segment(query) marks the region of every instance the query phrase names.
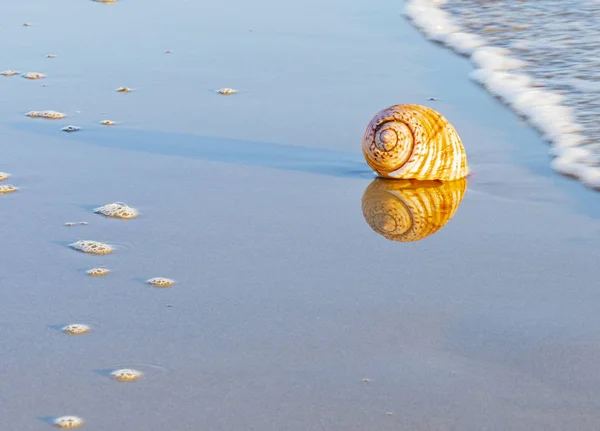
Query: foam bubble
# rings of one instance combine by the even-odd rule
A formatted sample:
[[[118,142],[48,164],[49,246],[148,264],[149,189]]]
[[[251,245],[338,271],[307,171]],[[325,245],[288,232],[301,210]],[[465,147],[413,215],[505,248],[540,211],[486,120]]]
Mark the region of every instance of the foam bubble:
[[[144,374],[140,371],[132,369],[120,369],[112,372],[111,376],[116,380],[124,382],[134,381],[140,379]]]
[[[114,217],[118,218],[127,219],[136,218],[139,214],[138,210],[134,208],[130,207],[126,204],[121,202],[117,202],[105,205],[101,207],[95,209],[94,212],[100,214],[104,215],[108,217]]]
[[[71,244],[70,243],[70,247],[76,250],[86,253],[102,255],[108,254],[112,253],[113,250],[111,246],[107,244],[95,241],[87,240],[81,240]]]
[[[59,119],[64,118],[66,115],[62,113],[54,111],[31,111],[27,113],[24,115],[34,118]]]
[[[175,283],[174,280],[173,280],[166,278],[160,277],[156,277],[148,280],[147,279],[147,283],[153,286],[158,287],[170,287]]]
[[[9,174],[2,172],[0,172],[0,181],[2,181],[8,179],[9,175]]]
[[[17,189],[15,186],[8,184],[4,185],[0,185],[0,194],[8,194],[17,191]]]
[[[222,88],[216,91],[219,93],[225,95],[229,95],[237,93],[237,90],[230,88]]]
[[[110,270],[105,268],[92,268],[85,273],[90,276],[94,276],[98,277],[100,276],[104,276],[110,273]]]
[[[581,147],[578,151],[569,150],[581,145],[585,141],[581,134],[582,126],[576,122],[572,108],[564,106],[563,95],[539,87],[530,76],[522,72],[527,63],[513,57],[509,48],[486,46],[482,38],[475,34],[466,33],[456,26],[450,14],[440,8],[446,0],[406,0],[404,14],[430,39],[444,43],[458,53],[467,55],[477,68],[470,74],[470,78],[485,87],[488,91],[524,117],[552,146],[549,152],[556,157],[550,165],[558,172],[578,178],[582,183],[594,188],[600,188],[600,168],[588,164],[593,153]],[[513,45],[517,50],[522,45]]]
[[[68,429],[76,428],[81,426],[84,424],[84,420],[76,416],[63,416],[55,419],[54,422],[55,426],[59,428]]]
[[[82,324],[70,324],[62,328],[62,331],[68,334],[73,335],[78,335],[85,334],[91,331],[91,329],[88,325]]]
[[[5,70],[1,72],[0,71],[0,75],[7,76],[13,76],[19,74],[19,72],[12,70]]]
[[[33,80],[45,78],[46,76],[45,74],[37,72],[29,72],[22,75],[22,76],[27,79]]]

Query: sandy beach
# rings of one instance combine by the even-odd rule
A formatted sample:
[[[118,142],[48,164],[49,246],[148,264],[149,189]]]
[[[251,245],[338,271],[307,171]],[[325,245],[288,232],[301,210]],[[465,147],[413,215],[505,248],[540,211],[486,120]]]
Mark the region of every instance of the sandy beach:
[[[19,190],[0,197],[0,332],[0,429],[28,431],[51,429],[54,418],[71,414],[85,419],[84,430],[336,431],[383,430],[591,431],[600,429],[599,256],[600,230],[598,193],[550,170],[546,143],[516,116],[467,77],[472,65],[444,48],[429,42],[403,18],[401,0],[282,3],[274,1],[212,3],[175,0],[171,2],[120,0],[108,5],[86,0],[52,2],[28,0],[0,6],[0,68],[48,75],[38,80],[0,76],[0,169]],[[463,140],[472,173],[454,216],[437,232],[417,242],[393,242],[373,230],[363,215],[363,196],[376,177],[361,156],[361,135],[375,112],[395,103],[418,103],[438,110],[450,120]],[[93,214],[93,208],[121,200],[140,210],[140,218],[124,221]],[[107,242],[116,248],[109,256],[90,256],[70,249],[67,244],[84,239]],[[139,381],[122,383],[109,378],[111,370],[134,367],[145,374]],[[31,119],[24,114],[32,110],[54,110],[68,114],[63,120]],[[66,336],[59,328],[70,323],[90,324],[92,333]],[[150,277],[174,278],[175,286],[162,290],[143,283]],[[84,271],[101,265],[112,270],[106,277],[88,277]],[[224,86],[239,90],[228,97],[215,92]],[[72,134],[60,130],[66,125],[82,127]],[[133,88],[131,94],[114,91],[120,86]],[[88,222],[67,227],[66,222]]]

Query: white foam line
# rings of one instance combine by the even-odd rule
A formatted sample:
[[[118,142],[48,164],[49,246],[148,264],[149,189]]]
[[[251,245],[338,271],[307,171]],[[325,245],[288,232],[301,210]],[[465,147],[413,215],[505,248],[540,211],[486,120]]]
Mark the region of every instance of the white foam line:
[[[456,52],[466,56],[474,63],[476,69],[470,73],[470,78],[479,83],[522,116],[541,133],[551,146],[549,153],[555,157],[551,163],[552,168],[558,172],[578,178],[585,185],[592,188],[600,188],[600,167],[592,166],[588,163],[592,155],[590,151],[581,145],[584,139],[580,132],[583,128],[574,120],[572,108],[562,105],[563,98],[560,94],[534,86],[531,77],[518,71],[527,64],[513,57],[508,49],[486,46],[484,40],[477,35],[464,32],[454,23],[450,14],[440,8],[447,0],[406,0],[404,13],[415,26],[430,39],[445,44]]]

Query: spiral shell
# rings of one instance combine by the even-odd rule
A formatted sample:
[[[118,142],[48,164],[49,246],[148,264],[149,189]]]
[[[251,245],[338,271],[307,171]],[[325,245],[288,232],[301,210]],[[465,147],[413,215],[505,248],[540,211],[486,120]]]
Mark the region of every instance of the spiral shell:
[[[466,177],[468,173],[466,154],[460,138],[454,128],[443,116],[432,109],[418,105],[394,105],[379,112],[371,121],[367,127],[362,142],[363,153],[369,166],[384,178],[450,181]]]
[[[453,217],[461,202],[466,189],[466,178],[447,182],[434,181],[394,180],[379,178],[373,181],[365,190],[362,201],[362,207],[364,218],[373,230],[388,239],[400,242],[409,242],[421,240],[433,234],[439,230]]]

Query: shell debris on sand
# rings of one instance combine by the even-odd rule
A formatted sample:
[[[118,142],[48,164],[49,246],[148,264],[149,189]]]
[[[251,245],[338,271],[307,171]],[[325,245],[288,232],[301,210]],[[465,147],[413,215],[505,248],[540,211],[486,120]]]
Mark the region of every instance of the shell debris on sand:
[[[81,130],[81,128],[77,126],[70,125],[62,128],[61,130],[65,132],[75,132]]]
[[[45,78],[46,76],[45,74],[36,72],[29,72],[22,75],[22,76],[27,79],[33,80]]]
[[[116,92],[125,93],[132,92],[133,90],[133,89],[126,87],[120,87],[115,90]]]
[[[103,255],[112,253],[113,250],[111,246],[107,244],[95,241],[89,240],[80,240],[68,245],[75,250],[91,254]]]
[[[79,427],[84,424],[84,420],[76,416],[64,416],[54,419],[54,425],[59,428],[66,429],[70,429]]]
[[[144,374],[140,371],[132,369],[120,369],[112,372],[111,375],[115,380],[123,382],[127,382],[134,381],[140,379]]]
[[[237,93],[237,90],[230,88],[222,88],[218,90],[217,91],[217,92],[223,95],[231,95]]]
[[[139,214],[138,210],[129,206],[122,202],[117,202],[105,205],[94,210],[95,213],[101,214],[108,217],[113,217],[117,218],[126,219],[136,218]]]
[[[93,268],[89,270],[85,273],[89,276],[93,276],[97,277],[104,276],[110,273],[110,270],[105,268]]]
[[[19,74],[19,72],[18,71],[10,70],[5,70],[1,72],[0,71],[0,75],[7,76],[13,76]]]
[[[172,287],[175,282],[174,280],[166,278],[160,277],[157,277],[147,280],[147,283],[153,286],[158,287]]]
[[[3,194],[8,194],[17,191],[17,189],[15,186],[8,184],[4,185],[0,185],[0,195]]]
[[[91,329],[88,325],[82,324],[71,324],[64,326],[62,329],[63,332],[72,335],[78,335],[85,334],[91,331]]]
[[[25,114],[27,116],[33,118],[58,119],[63,119],[66,115],[62,113],[55,111],[51,111],[47,110],[49,111],[31,111]]]
[[[81,221],[83,222],[77,222],[79,223],[73,222],[67,222],[66,221],[65,226],[70,227],[77,225],[89,225],[87,224],[89,223]]]
[[[0,181],[2,181],[8,179],[9,175],[9,174],[2,172],[0,172]]]
[[[114,121],[108,120],[104,120],[100,122],[103,125],[109,126],[111,125],[115,125],[116,123]]]

